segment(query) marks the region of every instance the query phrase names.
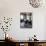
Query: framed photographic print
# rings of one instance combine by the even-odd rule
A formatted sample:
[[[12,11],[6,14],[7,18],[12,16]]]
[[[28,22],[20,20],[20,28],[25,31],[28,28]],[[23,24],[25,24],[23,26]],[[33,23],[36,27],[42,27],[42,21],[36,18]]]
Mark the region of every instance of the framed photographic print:
[[[32,28],[32,13],[30,12],[21,12],[20,15],[20,28]]]

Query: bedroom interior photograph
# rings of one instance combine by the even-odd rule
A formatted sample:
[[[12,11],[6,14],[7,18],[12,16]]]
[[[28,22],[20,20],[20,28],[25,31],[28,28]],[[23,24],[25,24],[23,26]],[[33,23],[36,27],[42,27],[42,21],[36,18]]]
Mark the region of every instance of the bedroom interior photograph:
[[[0,46],[46,46],[46,0],[0,0]]]

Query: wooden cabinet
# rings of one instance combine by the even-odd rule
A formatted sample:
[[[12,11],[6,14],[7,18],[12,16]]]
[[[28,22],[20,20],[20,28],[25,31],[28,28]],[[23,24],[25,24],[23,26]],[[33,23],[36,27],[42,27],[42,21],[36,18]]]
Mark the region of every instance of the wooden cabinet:
[[[16,42],[10,43],[12,42],[7,42],[3,41],[5,42],[0,42],[0,46],[46,46],[46,42],[41,43],[43,42],[35,42],[37,43],[33,42]]]

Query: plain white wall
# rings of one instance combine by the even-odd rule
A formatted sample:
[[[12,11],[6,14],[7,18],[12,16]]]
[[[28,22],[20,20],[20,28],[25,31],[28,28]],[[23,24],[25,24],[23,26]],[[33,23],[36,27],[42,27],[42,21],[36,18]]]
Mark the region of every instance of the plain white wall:
[[[37,35],[37,39],[42,40],[46,40],[45,35],[46,37],[45,29],[46,31],[45,26],[46,28],[45,23],[46,20],[45,19],[46,12],[45,14],[46,10],[45,6],[39,8],[35,8],[31,7],[30,3],[29,5],[29,0],[0,0],[0,17],[2,17],[6,16],[7,17],[12,17],[13,19],[12,21],[12,25],[10,31],[7,32],[9,33],[18,40],[28,40],[30,36],[31,38],[35,33]],[[34,26],[30,29],[26,28],[28,29],[21,29],[20,26],[20,12],[32,12],[33,21],[32,19],[33,23],[31,24]],[[4,39],[4,37],[2,37],[4,33],[1,31],[0,32],[0,36],[1,34],[0,39]],[[0,19],[1,19],[2,18],[0,18]],[[2,33],[3,33],[3,34],[2,35]]]

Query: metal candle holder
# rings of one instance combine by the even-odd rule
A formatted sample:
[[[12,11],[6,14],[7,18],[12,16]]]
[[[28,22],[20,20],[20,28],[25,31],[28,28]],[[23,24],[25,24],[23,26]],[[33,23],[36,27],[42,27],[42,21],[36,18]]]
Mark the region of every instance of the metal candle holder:
[[[4,26],[3,24],[1,28],[5,34],[5,40],[6,38],[6,32],[11,29],[8,27],[11,26],[12,20],[12,18],[10,18],[6,17],[8,18],[4,17],[3,22]]]

